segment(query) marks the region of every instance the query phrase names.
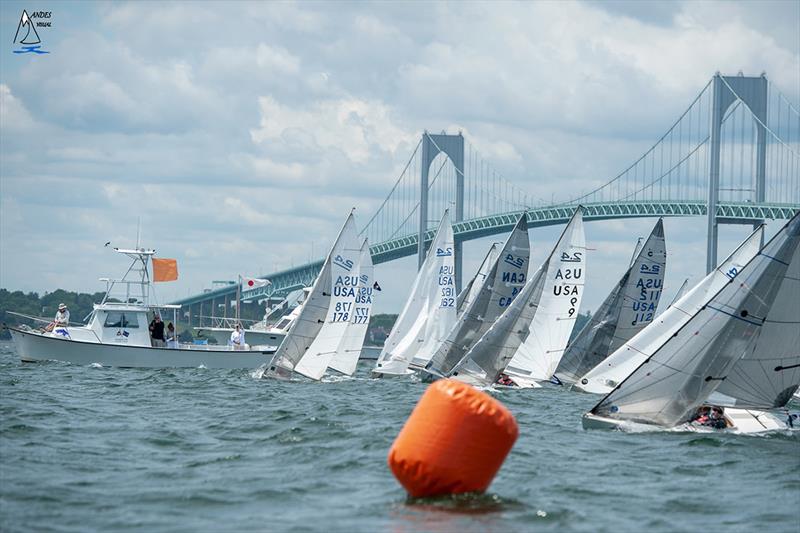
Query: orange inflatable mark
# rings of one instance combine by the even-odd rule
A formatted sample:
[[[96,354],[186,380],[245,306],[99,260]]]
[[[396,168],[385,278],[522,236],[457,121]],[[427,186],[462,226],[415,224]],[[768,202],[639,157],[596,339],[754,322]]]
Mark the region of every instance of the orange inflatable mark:
[[[510,411],[490,396],[462,382],[442,379],[429,386],[408,419],[389,451],[388,464],[396,478],[412,497],[426,497],[486,490],[518,437],[518,426]]]

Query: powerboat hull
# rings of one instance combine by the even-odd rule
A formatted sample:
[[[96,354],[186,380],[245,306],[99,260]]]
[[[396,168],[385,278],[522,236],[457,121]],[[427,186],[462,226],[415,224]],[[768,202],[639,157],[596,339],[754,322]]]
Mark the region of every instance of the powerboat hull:
[[[56,360],[81,365],[99,364],[103,366],[141,368],[201,367],[219,369],[255,369],[271,361],[274,350],[239,350],[221,349],[210,346],[187,348],[165,348],[86,342],[25,331],[8,327],[22,362],[38,362]]]
[[[717,429],[693,423],[685,423],[673,428],[667,428],[650,424],[641,423],[599,416],[591,413],[583,414],[582,423],[584,429],[617,430],[629,432],[662,431],[695,432],[707,433],[712,432],[722,432],[740,434],[746,434],[763,433],[773,431],[788,430],[789,426],[775,415],[768,412],[755,410],[732,408],[725,408],[724,414],[727,420],[731,425],[724,429]]]

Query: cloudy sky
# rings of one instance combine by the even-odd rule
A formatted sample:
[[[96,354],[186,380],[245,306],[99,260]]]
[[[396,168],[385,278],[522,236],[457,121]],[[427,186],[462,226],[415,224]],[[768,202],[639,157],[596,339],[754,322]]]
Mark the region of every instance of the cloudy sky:
[[[364,224],[390,190],[424,130],[461,132],[504,176],[535,197],[565,199],[565,194],[607,181],[643,153],[671,124],[716,72],[758,75],[763,72],[795,103],[800,99],[800,2],[607,2],[445,3],[399,2],[363,3],[307,2],[199,3],[2,2],[0,18],[0,287],[27,291],[100,290],[99,276],[119,275],[126,264],[102,244],[133,245],[140,217],[144,242],[180,262],[180,281],[158,286],[162,301],[199,292],[213,281],[266,273],[305,262],[329,245],[350,207],[357,206],[358,224]],[[637,236],[648,234],[654,219],[588,223],[589,267],[585,309],[595,309],[626,266]],[[666,220],[669,253],[667,299],[687,276],[697,281],[705,271],[705,219]],[[398,312],[415,272],[415,258],[380,265],[375,272],[385,289],[376,310]],[[51,10],[51,27],[38,30],[47,55],[12,54],[14,34],[22,11]],[[531,231],[537,262],[561,232],[558,227]],[[467,243],[465,267],[474,271],[491,238]],[[742,226],[722,228],[721,255],[749,232]]]

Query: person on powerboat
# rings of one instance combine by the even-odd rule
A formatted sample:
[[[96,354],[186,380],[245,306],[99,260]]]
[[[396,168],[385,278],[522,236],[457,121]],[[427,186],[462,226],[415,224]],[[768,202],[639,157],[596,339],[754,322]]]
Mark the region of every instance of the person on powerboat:
[[[54,329],[61,327],[66,328],[69,324],[70,313],[66,304],[64,303],[60,303],[56,314],[54,320]]]
[[[236,324],[234,331],[231,334],[230,340],[230,344],[234,346],[235,349],[244,349],[245,345],[244,331],[240,324]]]
[[[167,326],[167,335],[166,342],[167,348],[178,348],[178,341],[176,333],[175,328],[172,322],[169,322]]]
[[[156,313],[154,318],[150,323],[149,327],[151,338],[151,343],[153,347],[165,347],[166,345],[164,334],[165,326],[161,318],[160,314]]]

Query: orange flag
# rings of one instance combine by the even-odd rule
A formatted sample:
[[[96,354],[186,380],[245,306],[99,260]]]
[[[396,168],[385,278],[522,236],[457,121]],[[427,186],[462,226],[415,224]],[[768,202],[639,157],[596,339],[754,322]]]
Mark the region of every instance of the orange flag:
[[[152,258],[153,274],[153,282],[163,282],[174,281],[178,279],[177,259]]]

